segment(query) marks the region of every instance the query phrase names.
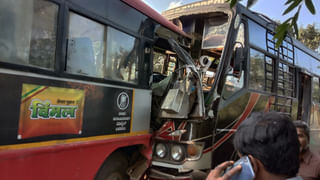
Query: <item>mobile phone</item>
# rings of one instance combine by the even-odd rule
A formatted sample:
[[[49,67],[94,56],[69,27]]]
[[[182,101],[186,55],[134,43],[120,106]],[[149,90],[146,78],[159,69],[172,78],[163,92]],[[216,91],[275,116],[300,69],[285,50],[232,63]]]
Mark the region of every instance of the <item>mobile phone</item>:
[[[229,169],[228,168],[226,172],[234,167],[235,167],[240,164],[242,167],[241,171],[237,173],[230,178],[230,180],[253,180],[255,176],[255,174],[252,167],[250,160],[248,157],[249,156],[243,156],[237,161],[233,164],[232,168]]]

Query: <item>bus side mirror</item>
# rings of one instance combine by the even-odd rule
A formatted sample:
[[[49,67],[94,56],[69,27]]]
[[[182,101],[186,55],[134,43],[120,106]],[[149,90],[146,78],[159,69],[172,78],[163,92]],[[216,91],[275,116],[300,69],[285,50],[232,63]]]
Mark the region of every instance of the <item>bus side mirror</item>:
[[[243,63],[245,60],[245,50],[246,52],[245,48],[241,47],[237,47],[235,51],[234,58],[233,75],[236,77],[240,77],[243,69]]]

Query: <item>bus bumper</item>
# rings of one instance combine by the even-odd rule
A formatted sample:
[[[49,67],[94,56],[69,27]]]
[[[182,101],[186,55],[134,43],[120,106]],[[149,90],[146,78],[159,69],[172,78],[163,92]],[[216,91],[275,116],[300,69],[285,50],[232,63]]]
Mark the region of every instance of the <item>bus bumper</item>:
[[[148,176],[149,180],[202,180],[206,179],[207,174],[201,171],[193,171],[189,173],[185,173],[177,175],[175,175],[165,172],[162,171],[153,167],[152,166],[149,170],[149,174]]]
[[[164,179],[171,180],[193,180],[191,175],[184,175],[180,176],[180,175],[178,176],[174,175],[164,172],[161,171],[154,168],[151,168],[149,171],[149,179],[152,180],[166,180]]]

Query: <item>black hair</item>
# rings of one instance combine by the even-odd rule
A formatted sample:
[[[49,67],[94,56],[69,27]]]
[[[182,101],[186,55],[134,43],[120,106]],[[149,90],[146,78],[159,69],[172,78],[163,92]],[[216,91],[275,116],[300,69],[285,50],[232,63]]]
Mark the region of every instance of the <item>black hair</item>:
[[[300,128],[304,130],[304,134],[308,137],[308,141],[310,138],[310,131],[309,127],[307,123],[301,120],[300,120],[293,121],[294,124],[296,128]]]
[[[299,143],[296,128],[292,122],[291,118],[285,114],[277,112],[269,112],[265,113],[261,112],[255,112],[247,119],[241,123],[234,137],[234,148],[242,155],[251,155],[255,158],[260,160],[266,170],[270,173],[278,175],[284,175],[290,177],[296,176],[299,168]]]

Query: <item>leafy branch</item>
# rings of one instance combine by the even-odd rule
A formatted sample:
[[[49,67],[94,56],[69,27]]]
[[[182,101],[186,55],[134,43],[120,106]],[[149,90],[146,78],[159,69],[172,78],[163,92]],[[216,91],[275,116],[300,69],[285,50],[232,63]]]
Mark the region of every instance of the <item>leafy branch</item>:
[[[287,0],[285,4],[287,6],[288,6],[286,10],[285,9],[282,15],[285,15],[291,12],[295,9],[297,9],[295,13],[292,17],[290,17],[285,21],[279,25],[278,25],[276,29],[276,33],[274,37],[275,40],[276,38],[276,47],[279,48],[282,42],[285,38],[288,33],[289,32],[293,32],[297,38],[299,37],[299,33],[298,29],[297,20],[298,20],[301,8],[304,2],[306,6],[310,13],[314,15],[316,12],[314,5],[312,1],[313,0]],[[247,8],[249,8],[257,2],[259,0],[248,0],[247,3]],[[231,8],[238,2],[242,0],[228,0],[226,1],[230,3]]]

